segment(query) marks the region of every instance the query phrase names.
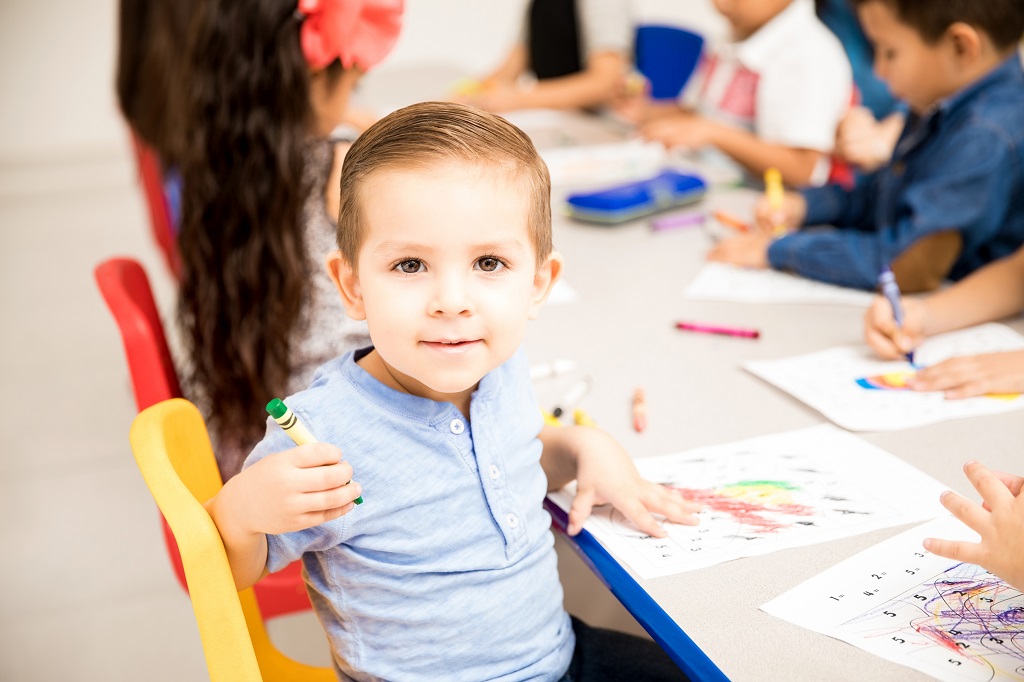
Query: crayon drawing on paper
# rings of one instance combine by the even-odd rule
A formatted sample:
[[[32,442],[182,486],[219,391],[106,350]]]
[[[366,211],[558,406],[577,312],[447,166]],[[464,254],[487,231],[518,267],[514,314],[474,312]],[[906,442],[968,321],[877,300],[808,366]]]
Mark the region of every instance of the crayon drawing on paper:
[[[659,539],[642,533],[610,505],[596,508],[584,526],[643,578],[662,576],[711,566],[725,561],[848,536],[939,515],[943,510],[937,501],[942,485],[896,458],[850,434],[825,424],[817,427],[652,458],[635,460],[640,474],[704,505],[698,527],[664,523],[669,537]],[[549,495],[564,510],[571,506],[572,488]]]

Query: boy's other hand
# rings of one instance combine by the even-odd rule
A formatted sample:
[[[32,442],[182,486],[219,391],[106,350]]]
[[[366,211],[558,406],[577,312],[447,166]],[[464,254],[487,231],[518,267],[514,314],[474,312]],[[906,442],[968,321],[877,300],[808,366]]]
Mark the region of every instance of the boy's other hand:
[[[888,162],[891,157],[896,140],[902,128],[902,117],[893,120],[877,121],[870,110],[861,106],[851,109],[840,122],[837,128],[835,146],[835,156],[866,172],[872,172]]]
[[[1024,495],[1020,494],[1022,478],[993,472],[976,462],[972,461],[965,464],[964,469],[966,475],[985,502],[984,508],[951,491],[944,492],[940,499],[946,509],[981,536],[981,541],[977,543],[929,538],[924,541],[924,548],[939,556],[982,566],[1018,589],[1024,589]],[[1009,487],[1006,479],[1010,479]]]
[[[707,257],[709,261],[723,262],[742,267],[764,269],[769,267],[768,254],[768,248],[772,241],[770,233],[757,231],[738,235],[722,239],[710,250]]]
[[[332,444],[315,443],[296,447],[267,456],[241,472],[227,482],[218,497],[227,491],[233,501],[231,508],[234,521],[232,527],[253,534],[276,534],[306,529],[344,515],[353,508],[354,500],[362,494],[360,484],[351,481],[353,472],[349,463],[343,460],[341,450]]]
[[[926,305],[922,301],[911,298],[902,298],[904,318],[902,329],[898,328],[895,321],[892,306],[888,300],[881,296],[876,296],[865,314],[864,333],[866,342],[879,357],[890,360],[901,359],[921,344],[925,337],[924,328],[927,315]]]
[[[788,231],[795,230],[803,224],[807,209],[806,201],[801,193],[795,192],[786,192],[783,197],[782,207],[777,210],[773,209],[767,196],[761,194],[755,206],[755,225],[762,231],[774,235],[777,226]]]
[[[577,493],[569,513],[568,535],[578,534],[594,505],[610,503],[641,531],[655,537],[664,537],[667,533],[653,514],[659,514],[669,521],[684,525],[698,525],[699,519],[694,515],[702,508],[700,504],[686,500],[663,486],[644,480],[639,474],[630,457],[613,438],[599,429],[590,427],[562,427],[577,429],[579,436],[577,462]]]
[[[1024,351],[1010,351],[982,355],[955,357],[919,371],[908,383],[914,391],[942,391],[947,399],[959,399],[989,394],[1024,393]]]

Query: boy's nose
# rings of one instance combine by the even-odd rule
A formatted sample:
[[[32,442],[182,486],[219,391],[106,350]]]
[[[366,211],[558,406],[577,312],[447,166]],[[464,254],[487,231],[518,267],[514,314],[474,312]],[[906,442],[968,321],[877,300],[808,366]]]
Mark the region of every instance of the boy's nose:
[[[457,274],[438,278],[430,308],[431,314],[436,315],[448,315],[455,316],[473,313],[473,306],[468,283],[465,278]]]

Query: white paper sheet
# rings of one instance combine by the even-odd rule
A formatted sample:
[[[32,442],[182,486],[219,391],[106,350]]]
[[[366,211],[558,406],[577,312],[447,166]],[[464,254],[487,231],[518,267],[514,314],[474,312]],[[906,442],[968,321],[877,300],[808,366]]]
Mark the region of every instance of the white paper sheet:
[[[666,162],[667,154],[662,144],[638,140],[591,145],[568,146],[541,150],[541,155],[549,169],[552,185],[557,187],[583,185],[610,184],[640,180],[651,177],[661,172]]]
[[[873,530],[931,518],[945,513],[937,499],[945,487],[925,474],[888,453],[848,433],[826,425],[634,461],[644,478],[679,489],[685,496],[705,503],[700,525],[695,527],[664,523],[669,537],[660,540],[643,534],[610,506],[596,508],[584,527],[642,578],[653,578],[707,567],[729,560],[846,537]],[[575,490],[570,486],[548,496],[562,508],[569,510]]]
[[[810,303],[867,306],[873,298],[873,293],[828,284],[769,269],[747,269],[721,263],[706,263],[686,291],[687,297],[693,299],[753,303]]]
[[[879,361],[866,346],[850,346],[830,349],[784,359],[748,362],[743,365],[749,371],[780,388],[819,411],[836,424],[853,431],[883,431],[905,429],[951,419],[1005,412],[1024,408],[1024,398],[1019,395],[978,397],[960,400],[948,400],[939,392],[924,393],[907,390],[875,390],[862,387],[857,380],[890,376],[899,380],[912,370],[908,362]],[[915,362],[925,366],[956,356],[1022,349],[1024,345],[1024,336],[1003,325],[992,323],[933,337],[922,344],[915,355]]]
[[[860,553],[827,570],[762,606],[763,611],[794,624],[841,640],[886,659],[949,682],[1001,680],[1024,679],[1024,595],[981,568],[944,559],[923,550],[922,541],[928,537],[977,541],[977,535],[954,518],[946,516],[909,530]]]

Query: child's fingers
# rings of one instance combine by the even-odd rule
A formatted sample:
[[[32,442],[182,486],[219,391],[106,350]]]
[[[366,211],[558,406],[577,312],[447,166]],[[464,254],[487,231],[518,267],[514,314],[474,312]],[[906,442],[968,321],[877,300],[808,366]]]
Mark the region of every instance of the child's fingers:
[[[615,504],[616,508],[631,522],[641,531],[653,537],[661,538],[666,536],[667,532],[654,517],[645,505],[637,498],[620,501]]]
[[[933,554],[957,561],[976,564],[983,560],[983,552],[979,544],[960,541],[951,541],[934,538],[926,538],[923,543],[924,548]]]
[[[331,490],[345,485],[353,479],[353,471],[351,466],[347,461],[343,460],[335,464],[326,465],[301,469],[296,474],[299,487],[303,492],[315,492]]]
[[[312,443],[298,446],[289,451],[290,460],[293,465],[299,468],[309,468],[338,463],[343,457],[341,450],[337,446],[327,443]]]
[[[977,461],[969,461],[964,466],[965,475],[984,500],[991,507],[1012,501],[1014,496],[1001,479]]]
[[[571,536],[577,535],[582,528],[584,522],[591,512],[595,502],[596,492],[591,488],[578,489],[569,512],[568,517],[567,533]]]
[[[971,380],[972,371],[970,363],[963,358],[953,358],[920,370],[907,382],[913,390],[924,391],[945,391],[964,386]]]
[[[970,528],[980,533],[988,520],[988,514],[978,505],[952,491],[945,491],[940,497],[941,504],[957,518]]]
[[[646,504],[648,510],[662,515],[669,521],[683,525],[699,525],[699,518],[695,516],[704,506],[700,504],[686,499],[671,491],[663,489],[648,500]]]
[[[303,523],[309,524],[304,527],[312,527],[338,518],[350,512],[355,506],[353,502],[337,507],[307,513],[303,518]]]
[[[1024,477],[1019,476],[996,470],[991,470],[991,473],[995,476],[1008,488],[1012,495],[1018,496],[1024,488]]]
[[[302,505],[306,513],[321,514],[333,510],[342,508],[351,503],[360,496],[362,491],[359,483],[353,482],[330,490],[308,493],[302,496]]]

